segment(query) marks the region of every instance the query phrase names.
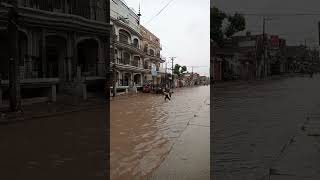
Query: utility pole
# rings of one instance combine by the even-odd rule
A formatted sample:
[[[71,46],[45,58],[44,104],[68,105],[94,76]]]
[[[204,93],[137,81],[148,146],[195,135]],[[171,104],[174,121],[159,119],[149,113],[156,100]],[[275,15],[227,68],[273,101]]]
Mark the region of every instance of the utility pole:
[[[177,57],[171,57],[172,67],[171,71],[172,69],[172,80],[171,78],[172,83],[171,84],[171,88],[174,88],[174,67],[173,69],[174,59]]]
[[[266,69],[266,64],[265,49],[265,23],[266,19],[267,18],[263,17],[263,35],[262,40],[263,46],[262,44],[263,52],[263,61],[264,67],[263,65],[264,71],[263,69],[264,75],[265,77],[266,75],[266,71],[265,73]]]
[[[19,63],[19,54],[18,39],[19,37],[17,23],[17,17],[18,15],[16,11],[16,6],[13,6],[9,11],[9,26],[8,24],[9,40],[9,80],[10,100],[10,107],[11,111],[16,112],[21,110],[21,99],[20,92]]]
[[[273,20],[270,18],[263,17],[263,47],[262,45],[263,49],[263,55],[264,69],[264,73],[265,71],[264,76],[266,77],[268,76],[268,72],[269,68],[268,66],[269,66],[267,62],[265,54],[266,54],[266,46],[265,48],[266,40],[265,25],[267,20]]]
[[[165,64],[165,84],[167,84],[167,61]]]

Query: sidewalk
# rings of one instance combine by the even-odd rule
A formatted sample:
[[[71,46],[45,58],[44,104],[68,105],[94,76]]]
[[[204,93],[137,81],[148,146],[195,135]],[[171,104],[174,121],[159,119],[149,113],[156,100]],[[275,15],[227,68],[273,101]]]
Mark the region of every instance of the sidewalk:
[[[270,180],[303,180],[320,179],[320,168],[319,164],[320,156],[320,114],[312,115],[301,128],[299,132],[292,140],[290,145],[286,149],[283,155],[270,170],[269,177],[270,175]]]
[[[81,111],[105,106],[105,97],[92,97],[87,99],[89,100],[84,101],[79,98],[72,97],[72,96],[65,95],[57,97],[57,102],[53,103],[45,102],[31,104],[22,106],[23,112],[16,113],[6,112],[8,110],[3,108],[0,112],[1,116],[0,117],[0,124],[4,124],[33,119],[59,115],[67,113]]]
[[[207,99],[199,110],[190,121],[185,130],[177,140],[169,154],[159,168],[155,171],[150,179],[155,180],[195,180],[193,179],[210,180],[210,112],[209,99]]]

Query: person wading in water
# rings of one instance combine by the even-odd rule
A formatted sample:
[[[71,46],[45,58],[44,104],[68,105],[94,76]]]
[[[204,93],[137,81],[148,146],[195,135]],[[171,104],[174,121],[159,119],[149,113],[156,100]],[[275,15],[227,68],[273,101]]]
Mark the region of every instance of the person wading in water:
[[[166,92],[164,89],[163,93],[165,96],[165,101],[166,99],[170,100],[172,99],[170,99],[171,95],[170,91],[169,93],[168,90]],[[170,94],[170,97],[169,96]]]

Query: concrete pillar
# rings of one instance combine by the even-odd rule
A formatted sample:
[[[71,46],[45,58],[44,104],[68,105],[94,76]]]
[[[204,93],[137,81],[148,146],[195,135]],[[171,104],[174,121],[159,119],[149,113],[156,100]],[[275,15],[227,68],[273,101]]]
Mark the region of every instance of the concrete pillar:
[[[32,63],[32,59],[31,55],[28,55],[27,61],[26,64],[26,72],[27,70],[26,74],[26,78],[32,78],[32,68],[33,70]]]
[[[143,74],[140,74],[140,84],[142,87],[143,83]]]
[[[79,66],[77,66],[77,78],[75,79],[80,80],[81,80],[81,67]]]
[[[84,82],[82,85],[83,97],[84,100],[87,100],[87,86]]]
[[[122,78],[122,73],[120,71],[118,74],[118,85],[120,85],[122,79],[121,76]],[[122,84],[121,83],[121,85],[122,85]]]
[[[45,78],[47,77],[47,67],[46,52],[46,33],[44,29],[42,32],[42,77]]]
[[[52,102],[56,102],[56,86],[54,83],[51,88],[51,100]]]
[[[66,61],[67,65],[67,77],[70,82],[72,79],[72,60],[69,56],[67,59],[67,63]]]

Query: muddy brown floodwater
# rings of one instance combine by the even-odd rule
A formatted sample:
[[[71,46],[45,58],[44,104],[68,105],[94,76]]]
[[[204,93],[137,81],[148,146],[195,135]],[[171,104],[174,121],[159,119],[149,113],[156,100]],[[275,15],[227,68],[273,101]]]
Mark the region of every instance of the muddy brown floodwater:
[[[200,87],[179,89],[175,89],[171,101],[165,101],[163,95],[149,94],[143,94],[121,97],[111,101],[111,163],[111,180],[140,179],[145,179],[159,167],[171,150],[176,139],[179,138],[189,122],[202,104],[208,100],[210,96],[210,86],[202,86]]]

